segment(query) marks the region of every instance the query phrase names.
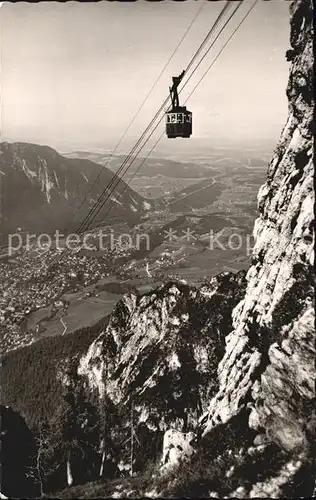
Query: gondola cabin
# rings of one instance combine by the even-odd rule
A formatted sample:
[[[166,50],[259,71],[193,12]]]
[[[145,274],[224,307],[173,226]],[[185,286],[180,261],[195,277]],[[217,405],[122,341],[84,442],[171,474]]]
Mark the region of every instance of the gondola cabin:
[[[178,138],[176,137],[188,138],[192,135],[192,113],[187,110],[185,106],[179,107],[173,108],[166,113],[166,133],[168,138]]]

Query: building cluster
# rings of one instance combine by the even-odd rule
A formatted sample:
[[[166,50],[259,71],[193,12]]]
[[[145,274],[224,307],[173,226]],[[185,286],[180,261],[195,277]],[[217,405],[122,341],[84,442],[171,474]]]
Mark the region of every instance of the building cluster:
[[[115,269],[114,257],[113,252],[99,256],[89,256],[78,253],[68,254],[65,258],[57,259],[58,255],[53,252],[38,259],[24,251],[21,254],[0,262],[0,340],[2,345],[5,338],[11,340],[15,337],[20,337],[23,323],[29,314],[41,308],[52,305],[57,307],[61,296],[68,291],[75,291],[81,288],[92,284],[110,275]]]

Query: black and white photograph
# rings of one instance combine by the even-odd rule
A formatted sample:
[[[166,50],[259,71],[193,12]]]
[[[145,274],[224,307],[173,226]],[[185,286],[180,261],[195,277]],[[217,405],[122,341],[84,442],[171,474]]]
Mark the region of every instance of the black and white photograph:
[[[315,439],[315,245],[314,110],[314,13],[312,0],[105,0],[101,1],[0,2],[0,381],[1,391],[0,450],[1,456],[0,499],[213,498],[302,498],[316,496]]]

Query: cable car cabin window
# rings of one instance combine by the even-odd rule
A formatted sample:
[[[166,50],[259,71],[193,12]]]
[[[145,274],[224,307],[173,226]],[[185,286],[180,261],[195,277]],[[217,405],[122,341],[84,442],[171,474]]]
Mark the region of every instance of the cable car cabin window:
[[[167,124],[168,123],[184,123],[184,117],[183,113],[168,113],[166,117]]]
[[[167,113],[167,123],[176,123],[177,119],[177,118],[176,114],[169,113],[168,115]]]
[[[185,122],[190,123],[191,123],[192,119],[192,115],[190,114],[189,114],[185,116]]]

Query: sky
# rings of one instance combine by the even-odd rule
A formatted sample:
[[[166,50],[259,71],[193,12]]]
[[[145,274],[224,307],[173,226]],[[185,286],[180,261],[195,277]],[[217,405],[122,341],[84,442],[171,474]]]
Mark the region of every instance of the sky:
[[[201,0],[150,2],[140,0],[130,3],[111,2],[85,3],[73,2],[5,3],[0,10],[1,76],[1,140],[34,142],[40,144],[47,144],[59,150],[111,150],[116,146],[195,16],[200,12],[191,28],[119,146],[118,151],[127,152],[135,143],[167,96],[172,76],[180,73],[187,65],[224,5],[224,1],[212,2]],[[284,55],[289,45],[289,2],[284,0],[258,0],[257,4],[189,99],[187,106],[193,113],[193,136],[190,145],[202,141],[218,144],[247,144],[270,140],[276,143],[286,119],[287,111],[286,89],[289,66]],[[254,0],[244,0],[243,4],[190,80],[180,97],[185,99],[214,59]],[[163,130],[163,121],[149,144],[154,143]],[[160,143],[162,148],[168,139],[164,138]]]

